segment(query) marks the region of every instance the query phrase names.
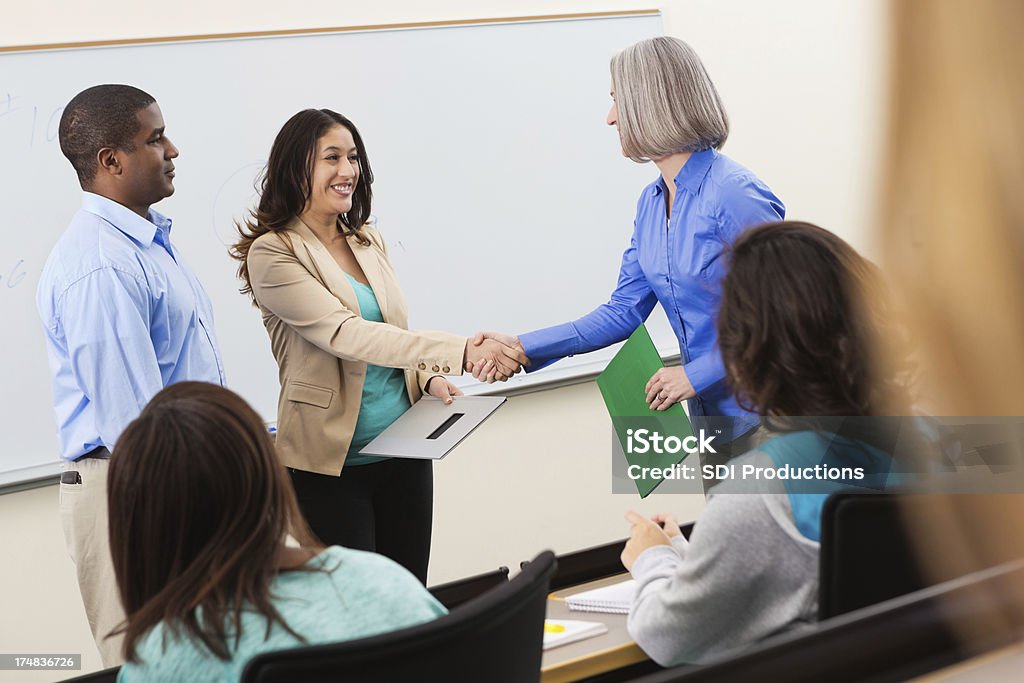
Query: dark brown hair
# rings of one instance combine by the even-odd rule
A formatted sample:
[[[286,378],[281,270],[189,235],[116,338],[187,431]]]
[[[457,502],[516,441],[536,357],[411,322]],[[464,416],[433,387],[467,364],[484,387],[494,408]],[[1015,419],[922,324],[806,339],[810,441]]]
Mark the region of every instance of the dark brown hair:
[[[813,224],[798,222],[778,222],[761,226],[742,235],[731,248],[731,267],[723,282],[722,302],[717,322],[720,349],[727,373],[741,407],[764,416],[873,416],[908,413],[900,374],[880,367],[876,360],[875,347],[881,336],[898,336],[878,269],[837,236]]]
[[[261,419],[241,397],[217,385],[186,381],[162,389],[120,436],[109,464],[108,495],[110,545],[119,593],[125,610],[125,656],[136,662],[136,641],[161,621],[171,632],[198,640],[220,659],[230,659],[227,633],[240,635],[242,610],[255,610],[266,617],[268,632],[274,621],[297,637],[270,602],[270,584],[279,571],[279,554],[288,532],[308,547],[319,547],[299,513],[290,482]]]
[[[135,150],[133,139],[139,130],[138,112],[156,101],[151,95],[133,86],[116,84],[106,84],[91,87],[77,94],[65,107],[58,126],[58,138],[61,151],[73,166],[83,188],[90,186],[96,175],[98,168],[97,155],[100,149],[107,147],[131,152]]]
[[[243,282],[242,293],[253,297],[246,259],[253,241],[267,232],[284,230],[290,221],[302,213],[311,194],[311,176],[318,140],[336,126],[343,126],[352,134],[359,160],[359,178],[352,194],[352,207],[347,213],[339,215],[337,226],[340,233],[355,236],[362,245],[369,245],[369,239],[359,231],[371,216],[371,207],[373,175],[362,139],[356,127],[349,119],[329,109],[306,109],[292,116],[283,126],[275,138],[260,184],[260,199],[257,207],[243,225],[236,225],[240,238],[231,248],[231,256],[239,261],[238,276]]]

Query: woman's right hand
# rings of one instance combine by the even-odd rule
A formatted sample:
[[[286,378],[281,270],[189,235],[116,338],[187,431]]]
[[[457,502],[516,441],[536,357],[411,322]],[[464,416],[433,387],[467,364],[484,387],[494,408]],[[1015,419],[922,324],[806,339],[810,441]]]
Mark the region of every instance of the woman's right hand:
[[[476,379],[493,382],[495,378],[504,381],[521,370],[523,364],[528,364],[529,360],[523,351],[521,345],[515,348],[493,338],[485,338],[479,332],[475,337],[467,341],[465,352],[465,364],[466,370],[471,372]]]
[[[671,545],[670,538],[658,524],[652,520],[646,518],[634,511],[630,510],[625,515],[626,519],[632,526],[630,536],[621,553],[620,558],[624,567],[629,571],[638,557],[646,550],[657,545]]]
[[[670,538],[683,535],[682,534],[676,515],[669,513],[659,513],[651,517],[652,521],[660,525],[667,536]]]

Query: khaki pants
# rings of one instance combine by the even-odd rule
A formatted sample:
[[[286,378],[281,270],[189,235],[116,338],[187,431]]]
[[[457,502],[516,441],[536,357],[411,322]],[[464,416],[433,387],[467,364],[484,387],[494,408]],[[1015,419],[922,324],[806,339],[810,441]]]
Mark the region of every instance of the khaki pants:
[[[123,663],[123,636],[105,637],[125,619],[116,583],[109,543],[106,493],[109,459],[86,458],[65,464],[64,471],[77,471],[82,479],[80,484],[60,484],[60,509],[66,546],[76,569],[79,586],[91,630],[105,667],[117,666]]]

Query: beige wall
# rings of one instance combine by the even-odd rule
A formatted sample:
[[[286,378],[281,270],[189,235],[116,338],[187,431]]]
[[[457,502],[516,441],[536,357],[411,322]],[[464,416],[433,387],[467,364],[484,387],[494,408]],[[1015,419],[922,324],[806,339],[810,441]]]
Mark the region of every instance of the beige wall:
[[[51,0],[5,8],[0,30],[0,46],[162,36],[649,8],[664,10],[666,32],[689,40],[703,57],[727,104],[734,128],[726,152],[760,174],[788,204],[790,217],[818,221],[866,249],[873,200],[872,171],[879,145],[880,65],[884,57],[881,1],[781,0],[772,3],[732,0],[638,2],[589,0],[436,0],[432,3],[404,0],[385,3],[312,0],[297,4],[266,0],[188,0],[168,6],[125,0]],[[692,520],[704,502],[698,497],[654,495],[646,501],[610,494],[610,426],[596,387],[589,383],[516,397],[436,469],[435,538],[430,581],[439,582],[506,564],[512,566],[547,546],[561,552],[625,536],[622,512],[630,506],[645,512],[667,509]],[[0,568],[0,652],[84,653],[84,670],[99,668],[61,536],[55,487],[0,496],[0,538],[5,548]],[[53,674],[0,674],[0,680],[53,680]],[[608,273],[609,290],[616,275]]]

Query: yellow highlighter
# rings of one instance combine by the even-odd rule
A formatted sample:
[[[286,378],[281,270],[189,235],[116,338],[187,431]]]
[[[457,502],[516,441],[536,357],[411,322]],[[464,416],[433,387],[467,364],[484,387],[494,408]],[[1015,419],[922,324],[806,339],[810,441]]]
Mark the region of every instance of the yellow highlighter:
[[[549,620],[545,620],[544,631],[546,633],[563,633],[566,629],[564,625]]]

